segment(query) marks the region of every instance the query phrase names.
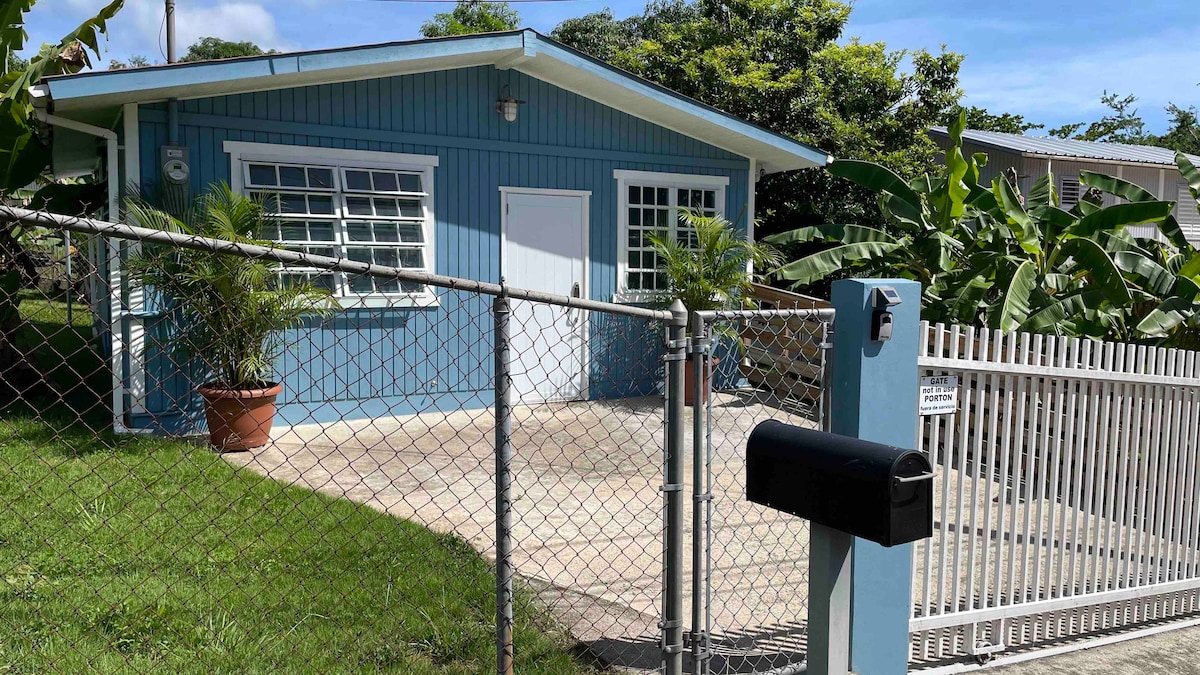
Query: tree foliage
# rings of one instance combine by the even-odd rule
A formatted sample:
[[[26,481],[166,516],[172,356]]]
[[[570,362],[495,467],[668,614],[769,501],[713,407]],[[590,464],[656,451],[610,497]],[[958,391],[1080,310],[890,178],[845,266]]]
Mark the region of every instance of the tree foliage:
[[[210,36],[201,38],[189,47],[187,52],[179,61],[184,62],[202,61],[262,55],[262,54],[277,53],[274,49],[266,51],[254,43],[247,41],[236,42]]]
[[[562,22],[552,33],[556,39],[614,65],[737,116],[840,156],[874,160],[907,177],[931,169],[937,150],[925,131],[940,122],[959,96],[957,74],[961,58],[958,54],[890,51],[882,44],[845,40],[843,33],[851,8],[833,0],[656,0],[639,16],[618,20],[607,10]],[[821,170],[809,170],[769,176],[758,185],[758,204],[764,232],[776,232],[801,224],[878,218],[870,192],[841,185]],[[901,70],[904,63],[912,63],[909,72]]]
[[[1072,123],[1050,130],[1050,134],[1061,138],[1155,146],[1194,155],[1200,155],[1200,119],[1194,106],[1185,107],[1172,103],[1167,105],[1168,127],[1165,133],[1159,135],[1147,131],[1144,120],[1134,106],[1137,100],[1134,95],[1122,96],[1105,92],[1100,100],[1110,111],[1098,121]]]
[[[1009,113],[993,114],[981,107],[972,106],[966,109],[966,128],[971,130],[988,131],[1015,134],[1022,134],[1032,130],[1043,129],[1046,125],[1026,121],[1023,115]],[[951,113],[951,118],[957,115],[957,111]]]
[[[422,35],[427,38],[472,34],[512,30],[518,27],[520,22],[519,14],[506,2],[487,2],[480,0],[459,0],[451,12],[435,14],[433,18],[423,23],[420,29]]]
[[[1133,144],[1147,144],[1151,137],[1147,134],[1144,122],[1134,105],[1138,99],[1132,95],[1123,96],[1105,91],[1100,100],[1110,111],[1100,119],[1090,123],[1071,123],[1049,130],[1050,135],[1065,139]]]
[[[1169,124],[1167,132],[1160,136],[1155,136],[1152,144],[1180,152],[1195,155],[1200,155],[1200,120],[1197,115],[1197,110],[1194,106],[1182,107],[1175,104],[1169,104],[1167,108],[1169,119]]]
[[[939,172],[909,182],[877,163],[848,160],[836,161],[829,171],[874,192],[893,233],[880,228],[848,224],[809,226],[768,238],[776,245],[821,242],[824,249],[781,266],[777,275],[801,287],[849,267],[867,276],[898,276],[923,283],[923,317],[932,321],[973,324],[1001,329],[1190,345],[1194,339],[1200,289],[1200,254],[1187,242],[1172,214],[1173,202],[1161,201],[1134,183],[1086,171],[1079,178],[1093,196],[1065,210],[1060,205],[1051,174],[1040,177],[1024,193],[1003,173],[988,183],[979,179],[987,155],[963,156],[960,137],[967,121],[965,111],[949,128],[953,143]],[[1129,226],[1155,224],[1170,244],[1131,235]],[[1200,190],[1200,174],[1180,155],[1180,167],[1195,190]],[[1119,203],[1102,208],[1102,192],[1119,197]]]
[[[126,62],[116,59],[111,59],[109,63],[109,70],[117,70],[131,68],[139,68],[151,65],[149,59],[142,55],[131,55]]]

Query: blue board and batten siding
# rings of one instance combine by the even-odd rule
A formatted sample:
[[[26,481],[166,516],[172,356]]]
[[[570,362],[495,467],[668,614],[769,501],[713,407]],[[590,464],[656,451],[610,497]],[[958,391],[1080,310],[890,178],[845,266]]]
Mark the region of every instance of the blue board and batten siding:
[[[225,140],[439,156],[434,178],[435,266],[436,273],[494,282],[500,279],[500,186],[590,191],[589,292],[593,299],[611,300],[617,290],[618,198],[614,169],[727,176],[725,213],[744,228],[749,160],[517,72],[485,66],[385,78],[180,101],[180,143],[190,148],[193,192],[230,177],[230,157],[222,151]],[[334,418],[348,413],[381,414],[489,403],[492,371],[490,300],[449,291],[436,309],[352,310],[294,332],[278,368],[285,381],[285,403],[304,404],[287,421]],[[628,341],[655,342],[641,327],[607,317],[592,316],[591,393],[593,397],[650,393],[655,382],[653,354],[631,358]],[[167,361],[167,351],[148,344],[148,410],[153,414],[186,398],[193,380]],[[168,142],[166,105],[144,104],[139,109],[143,186],[149,188],[158,171],[158,148]],[[505,85],[522,103],[517,122],[509,123],[495,112],[495,101]],[[148,327],[150,335],[169,340],[168,332]]]

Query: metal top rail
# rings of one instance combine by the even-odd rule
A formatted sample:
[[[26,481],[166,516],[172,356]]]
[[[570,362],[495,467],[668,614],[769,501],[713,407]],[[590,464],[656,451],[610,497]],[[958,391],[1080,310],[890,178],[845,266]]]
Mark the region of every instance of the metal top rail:
[[[722,320],[758,319],[781,318],[802,318],[810,320],[825,321],[833,320],[835,316],[835,310],[831,308],[789,308],[785,309],[777,309],[715,310],[697,311],[692,314],[703,322]]]
[[[240,243],[87,218],[61,215],[8,206],[0,206],[0,221],[17,222],[57,229],[141,242],[149,242],[315,268],[423,284],[438,287],[543,303],[585,310],[592,310],[640,318],[665,321],[672,318],[671,312],[518,288],[497,284],[299,252],[266,246]]]

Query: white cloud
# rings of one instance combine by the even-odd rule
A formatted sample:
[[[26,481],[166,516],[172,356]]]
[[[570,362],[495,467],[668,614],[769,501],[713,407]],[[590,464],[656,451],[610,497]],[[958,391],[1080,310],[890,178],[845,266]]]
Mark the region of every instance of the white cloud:
[[[190,1],[176,4],[176,31],[178,48],[181,56],[187,47],[202,37],[213,36],[232,41],[250,41],[266,49],[288,47],[288,43],[280,35],[273,15],[261,5],[253,2],[220,2],[207,6],[198,6]],[[161,43],[165,46],[165,34],[163,30],[164,3],[159,0],[133,0],[127,3],[123,13],[129,12],[138,33],[139,40],[156,53]],[[85,0],[70,0],[77,3]]]
[[[1033,120],[1048,121],[1093,119],[1105,109],[1099,100],[1104,91],[1137,95],[1139,112],[1155,127],[1163,118],[1162,110],[1170,101],[1186,106],[1200,99],[1200,90],[1196,86],[1200,78],[1193,65],[1200,62],[1200,49],[1191,38],[1200,27],[1189,30],[1172,30],[1151,38],[1120,42],[1097,42],[1094,46],[1019,54],[1015,58],[978,65],[973,64],[969,56],[964,64],[961,81],[970,103],[997,111],[1018,112]]]

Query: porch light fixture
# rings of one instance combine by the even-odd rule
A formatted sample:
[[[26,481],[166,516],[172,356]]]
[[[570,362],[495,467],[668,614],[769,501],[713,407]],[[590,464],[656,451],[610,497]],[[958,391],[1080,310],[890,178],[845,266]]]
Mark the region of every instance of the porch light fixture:
[[[502,114],[507,122],[511,123],[516,121],[518,116],[518,106],[525,102],[512,97],[508,84],[503,86],[501,93],[501,97],[496,101],[496,112]]]

